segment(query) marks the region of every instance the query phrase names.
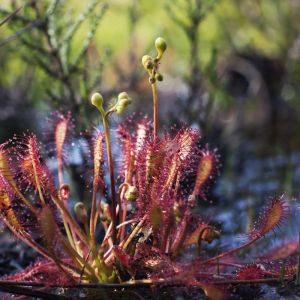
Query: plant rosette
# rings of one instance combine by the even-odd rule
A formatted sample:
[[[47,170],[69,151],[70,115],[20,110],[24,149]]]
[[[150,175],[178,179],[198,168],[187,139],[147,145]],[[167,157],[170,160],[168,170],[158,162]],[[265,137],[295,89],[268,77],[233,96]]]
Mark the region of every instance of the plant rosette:
[[[17,274],[7,276],[0,281],[0,290],[27,295],[34,293],[42,298],[45,291],[39,288],[64,287],[75,288],[121,288],[178,285],[202,289],[210,299],[227,299],[231,287],[238,284],[253,283],[284,282],[292,279],[298,269],[296,251],[286,255],[291,243],[282,244],[277,256],[266,255],[266,260],[259,259],[255,262],[242,259],[238,254],[280,226],[288,215],[288,202],[283,195],[273,197],[262,211],[254,228],[247,236],[244,243],[232,249],[216,251],[220,254],[212,256],[206,249],[206,245],[218,239],[222,233],[200,215],[195,213],[193,209],[208,198],[207,188],[218,173],[219,157],[217,151],[201,145],[201,131],[183,126],[176,131],[161,133],[158,126],[159,104],[157,84],[164,79],[159,68],[168,45],[163,38],[156,38],[155,45],[157,54],[154,58],[146,54],[142,59],[142,64],[148,74],[153,96],[153,121],[143,118],[139,121],[133,119],[118,126],[114,139],[120,147],[115,158],[109,120],[113,114],[120,114],[131,105],[133,99],[125,92],[120,93],[112,106],[106,108],[106,102],[100,93],[92,94],[91,104],[99,111],[103,130],[95,129],[89,138],[82,136],[84,147],[82,152],[89,167],[88,186],[84,199],[77,199],[74,206],[70,196],[75,194],[72,182],[67,183],[67,160],[72,128],[71,116],[58,113],[52,116],[52,134],[57,166],[57,176],[53,175],[42,155],[43,147],[34,134],[15,137],[0,146],[0,206],[1,218],[17,238],[36,250],[43,258]],[[187,252],[193,256],[185,261]],[[116,169],[116,161],[120,162]]]

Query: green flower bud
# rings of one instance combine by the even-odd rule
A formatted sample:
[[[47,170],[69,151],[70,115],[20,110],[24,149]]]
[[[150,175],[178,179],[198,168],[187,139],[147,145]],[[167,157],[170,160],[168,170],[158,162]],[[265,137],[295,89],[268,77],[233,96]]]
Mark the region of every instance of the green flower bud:
[[[103,111],[103,98],[101,94],[99,93],[94,93],[91,98],[91,102],[93,106],[94,105],[99,111]]]
[[[132,100],[130,99],[121,99],[118,103],[115,108],[116,108],[116,112],[119,114],[121,114],[127,106],[131,104],[132,102]]]
[[[142,58],[142,63],[145,69],[148,70],[153,68],[153,64],[151,56],[147,55],[144,55]]]
[[[121,92],[118,96],[118,100],[123,99],[128,99],[129,98],[129,94],[128,96],[127,92]]]
[[[85,206],[84,203],[80,202],[79,202],[75,204],[74,209],[77,220],[84,225],[87,220],[87,211]]]
[[[129,201],[136,201],[136,200],[138,197],[138,191],[136,187],[134,186],[129,186],[125,194],[125,199]]]
[[[123,112],[126,107],[132,103],[132,101],[131,99],[126,92],[123,92],[118,95],[118,100],[115,106],[116,112],[119,114]]]
[[[156,80],[159,81],[163,81],[163,75],[162,75],[158,73],[155,75]]]
[[[159,37],[155,40],[155,46],[158,54],[158,58],[162,58],[161,57],[167,48],[167,44],[166,42],[163,38]]]

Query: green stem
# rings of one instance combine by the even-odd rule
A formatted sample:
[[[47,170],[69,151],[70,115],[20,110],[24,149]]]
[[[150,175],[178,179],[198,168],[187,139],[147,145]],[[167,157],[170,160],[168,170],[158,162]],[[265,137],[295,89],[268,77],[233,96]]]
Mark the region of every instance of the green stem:
[[[63,163],[61,158],[60,155],[59,155],[57,159],[58,165],[58,174],[59,186],[60,188],[63,184]]]
[[[97,214],[96,191],[97,193],[96,189],[97,187],[94,181],[93,188],[92,201],[92,205],[90,219],[90,238],[93,240],[95,240],[95,232],[97,220]]]
[[[68,223],[64,217],[64,215],[62,211],[61,212],[64,226],[67,236],[68,240],[74,249],[75,247],[76,249],[75,244],[75,243],[72,236]]]
[[[118,224],[121,224],[126,221],[127,209],[127,201],[124,197],[126,190],[129,186],[129,183],[125,181],[119,187],[118,193],[119,199],[119,213],[120,219],[119,217],[120,223]],[[123,226],[120,228],[119,235],[119,239],[121,242],[124,238],[125,234],[125,226]],[[122,202],[124,202],[124,207],[122,210]]]
[[[154,136],[154,140],[156,140],[158,133],[158,97],[157,84],[156,82],[151,84],[153,97],[153,118]]]
[[[127,239],[123,246],[123,250],[124,249],[126,250],[130,243],[138,232],[142,227],[144,222],[145,222],[147,216],[145,215],[137,225],[132,231],[128,238]]]
[[[74,230],[76,233],[83,242],[88,246],[89,244],[89,240],[85,233],[83,232],[81,228],[73,218],[69,211],[68,210],[65,206],[63,202],[58,198],[52,196],[52,200],[56,203],[60,210],[61,210],[63,219],[65,219],[69,224],[73,232]]]
[[[98,279],[94,269],[92,267],[84,258],[80,256],[68,242],[62,235],[61,237],[61,241],[64,247],[64,249],[68,252],[70,256],[73,260],[75,264],[79,264],[78,263],[90,272],[91,276],[86,274],[88,277],[92,277],[91,279],[95,281],[96,280]]]
[[[112,154],[111,145],[110,133],[109,131],[108,118],[111,112],[109,110],[103,117],[104,130],[105,134],[106,143],[108,159],[108,163],[110,176],[111,189],[112,207],[112,239],[114,246],[116,243],[117,232],[116,228],[117,224],[116,219],[116,209],[117,205],[115,189],[115,183],[114,170]]]
[[[67,236],[67,237],[73,248],[77,248],[75,246],[75,241],[74,241],[72,236],[71,233],[68,222],[67,221],[65,218],[63,211],[60,208],[63,221],[64,226]],[[62,187],[63,183],[63,166],[62,161],[59,157],[58,160],[58,173],[59,183],[59,187]],[[62,201],[64,200],[60,199],[62,203],[64,202]]]

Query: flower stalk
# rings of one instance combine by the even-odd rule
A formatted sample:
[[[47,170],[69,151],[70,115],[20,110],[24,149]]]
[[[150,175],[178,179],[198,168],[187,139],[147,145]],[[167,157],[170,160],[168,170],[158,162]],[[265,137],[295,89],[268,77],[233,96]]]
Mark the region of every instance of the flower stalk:
[[[144,55],[142,59],[142,63],[144,67],[148,72],[149,76],[149,83],[151,84],[153,101],[153,139],[156,140],[158,136],[158,129],[159,131],[158,124],[158,96],[157,81],[163,81],[163,77],[161,73],[159,71],[159,65],[164,53],[167,48],[167,44],[166,42],[163,38],[159,37],[155,40],[155,47],[157,51],[157,56],[154,58],[148,55]]]

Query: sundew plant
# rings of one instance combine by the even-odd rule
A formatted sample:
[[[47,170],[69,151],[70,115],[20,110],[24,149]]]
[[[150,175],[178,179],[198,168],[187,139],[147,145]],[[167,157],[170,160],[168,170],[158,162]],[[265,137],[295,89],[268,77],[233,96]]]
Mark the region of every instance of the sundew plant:
[[[288,203],[284,195],[273,197],[266,204],[253,228],[246,236],[244,243],[233,249],[216,249],[212,252],[205,250],[207,243],[211,243],[222,234],[203,216],[194,212],[195,208],[208,198],[206,190],[218,173],[219,155],[207,146],[201,146],[201,131],[184,126],[160,134],[158,116],[159,104],[157,84],[164,79],[160,71],[160,64],[167,48],[166,41],[160,37],[155,40],[156,57],[145,55],[142,59],[142,64],[148,74],[153,96],[153,120],[134,118],[119,125],[113,140],[118,142],[118,151],[113,151],[110,124],[112,114],[121,114],[133,101],[126,92],[121,92],[112,106],[108,108],[100,93],[94,93],[91,98],[91,103],[99,112],[104,130],[96,129],[86,144],[92,167],[91,192],[85,193],[90,199],[78,199],[74,206],[70,200],[72,191],[67,181],[67,169],[65,161],[71,141],[72,122],[70,115],[55,114],[53,118],[52,138],[54,142],[58,174],[51,174],[46,158],[42,157],[42,145],[34,134],[25,134],[20,137],[16,136],[0,146],[0,204],[1,218],[16,238],[33,248],[43,257],[22,272],[4,277],[6,281],[40,283],[44,286],[75,286],[79,284],[165,284],[177,284],[200,287],[213,299],[226,297],[227,291],[232,284],[291,280],[297,272],[297,257],[294,251],[290,251],[294,244],[286,243],[270,251],[263,257],[243,260],[239,253],[279,227],[289,215]],[[121,161],[121,166],[116,167],[116,161]]]

